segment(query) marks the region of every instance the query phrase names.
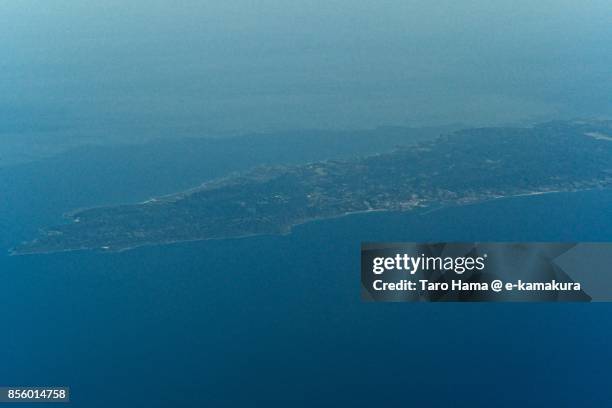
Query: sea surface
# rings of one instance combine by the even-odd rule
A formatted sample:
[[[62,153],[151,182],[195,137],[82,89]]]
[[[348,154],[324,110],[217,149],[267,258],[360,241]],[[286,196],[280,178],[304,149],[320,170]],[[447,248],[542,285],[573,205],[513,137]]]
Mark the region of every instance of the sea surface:
[[[459,406],[457,400],[472,401],[468,406],[606,406],[612,396],[609,385],[612,356],[612,304],[364,304],[360,298],[359,246],[361,241],[431,241],[454,240],[535,241],[612,241],[612,191],[593,191],[501,199],[475,205],[446,208],[427,213],[368,213],[309,223],[296,227],[290,235],[208,241],[142,248],[120,253],[105,254],[90,251],[0,258],[0,385],[70,385],[74,407],[264,406],[268,407],[357,406]]]

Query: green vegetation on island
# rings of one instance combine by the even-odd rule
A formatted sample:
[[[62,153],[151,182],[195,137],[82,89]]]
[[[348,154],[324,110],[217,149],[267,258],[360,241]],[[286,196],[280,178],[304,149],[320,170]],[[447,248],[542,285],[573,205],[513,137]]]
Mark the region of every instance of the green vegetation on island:
[[[612,121],[576,121],[572,122],[551,122],[527,128],[480,128],[464,130],[401,148],[393,152],[345,161],[328,161],[292,166],[267,166],[207,183],[188,191],[138,204],[95,208],[70,213],[73,222],[47,229],[37,240],[21,244],[13,250],[14,254],[41,253],[85,249],[117,251],[145,245],[197,240],[239,237],[260,234],[286,233],[294,226],[308,221],[367,211],[405,211],[426,207],[477,202],[494,198],[559,191],[571,191],[611,187],[612,180]]]

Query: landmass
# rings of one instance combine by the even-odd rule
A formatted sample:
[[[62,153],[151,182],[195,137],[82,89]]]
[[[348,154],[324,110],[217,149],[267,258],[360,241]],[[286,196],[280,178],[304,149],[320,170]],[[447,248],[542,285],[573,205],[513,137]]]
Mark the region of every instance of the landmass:
[[[342,161],[332,160],[301,165],[265,166],[205,183],[188,191],[153,199],[137,204],[95,208],[76,211],[68,215],[72,222],[44,230],[38,239],[17,245],[12,254],[28,254],[90,249],[117,251],[148,245],[198,240],[231,238],[262,234],[287,234],[293,226],[309,221],[368,211],[407,211],[444,205],[473,203],[500,197],[602,188],[609,188],[612,184],[612,121],[590,121],[552,122],[524,128],[484,128],[468,129],[400,148],[394,152]]]

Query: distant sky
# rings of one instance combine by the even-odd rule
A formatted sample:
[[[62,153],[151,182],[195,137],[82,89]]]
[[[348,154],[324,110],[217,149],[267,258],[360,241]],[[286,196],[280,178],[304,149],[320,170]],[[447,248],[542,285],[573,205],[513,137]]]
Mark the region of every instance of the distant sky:
[[[134,139],[152,136],[200,135],[237,131],[303,128],[361,128],[382,125],[428,125],[458,122],[484,124],[527,121],[561,117],[608,115],[612,112],[612,2],[608,0],[588,1],[562,0],[494,1],[320,0],[224,0],[214,1],[104,0],[24,0],[0,1],[0,132],[9,139],[33,137],[110,138]]]

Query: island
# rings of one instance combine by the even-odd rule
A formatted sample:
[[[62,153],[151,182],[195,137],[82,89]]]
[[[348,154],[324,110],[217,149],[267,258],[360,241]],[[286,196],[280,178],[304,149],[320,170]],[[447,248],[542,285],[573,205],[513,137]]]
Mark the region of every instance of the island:
[[[70,222],[44,230],[38,238],[18,245],[11,252],[16,255],[91,249],[107,251],[120,251],[141,246],[198,240],[244,237],[260,234],[285,234],[296,225],[310,221],[369,211],[406,211],[444,205],[458,205],[511,196],[608,188],[612,185],[612,121],[556,121],[528,127],[495,127],[467,129],[399,148],[393,152],[341,161],[334,160],[287,166],[263,166],[241,174],[235,174],[203,184],[190,190],[136,204],[94,208],[76,211],[68,215]]]

